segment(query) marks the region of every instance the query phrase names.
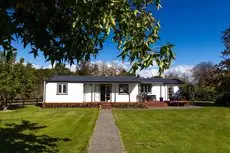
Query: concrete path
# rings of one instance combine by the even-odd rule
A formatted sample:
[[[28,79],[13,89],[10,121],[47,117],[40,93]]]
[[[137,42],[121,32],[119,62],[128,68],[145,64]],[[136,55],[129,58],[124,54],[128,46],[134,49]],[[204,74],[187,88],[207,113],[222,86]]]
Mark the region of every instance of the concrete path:
[[[99,116],[94,132],[90,141],[88,152],[89,153],[123,153],[123,149],[121,141],[119,134],[119,131],[115,124],[115,119],[114,121],[113,115],[111,109],[101,109],[100,112]]]

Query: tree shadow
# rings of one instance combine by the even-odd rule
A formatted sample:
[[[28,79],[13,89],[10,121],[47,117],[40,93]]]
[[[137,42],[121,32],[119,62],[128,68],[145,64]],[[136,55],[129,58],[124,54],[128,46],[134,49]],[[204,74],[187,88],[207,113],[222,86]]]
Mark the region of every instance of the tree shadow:
[[[196,103],[191,104],[194,106],[208,107],[217,107],[230,108],[230,106],[220,105],[214,103],[210,103],[200,102],[201,103],[196,102]]]
[[[9,153],[39,153],[43,152],[50,153],[54,153],[58,152],[57,147],[57,143],[61,141],[67,142],[68,141],[72,141],[68,138],[61,138],[51,137],[47,135],[38,135],[32,134],[29,132],[33,131],[33,133],[37,133],[35,132],[40,129],[46,128],[46,126],[41,126],[36,123],[31,123],[28,121],[23,120],[22,123],[18,124],[13,123],[11,124],[5,124],[5,128],[0,128],[0,152]],[[25,134],[25,131],[29,133],[31,134]]]
[[[9,110],[13,110],[22,109],[26,107],[22,105],[18,105],[12,104],[8,107]]]

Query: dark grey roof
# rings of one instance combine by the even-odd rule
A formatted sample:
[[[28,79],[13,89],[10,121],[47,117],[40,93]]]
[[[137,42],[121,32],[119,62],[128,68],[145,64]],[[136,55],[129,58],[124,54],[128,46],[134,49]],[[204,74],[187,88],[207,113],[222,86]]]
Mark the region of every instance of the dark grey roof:
[[[179,80],[162,78],[140,78],[133,76],[74,76],[60,75],[56,75],[52,77],[46,82],[93,82],[110,83],[155,83],[172,84],[182,84],[184,83]]]
[[[138,83],[139,81],[139,79],[137,77],[133,76],[54,76],[49,80],[47,81],[50,82],[110,82],[114,83],[116,82],[120,82],[125,83],[123,82],[132,83]]]
[[[141,83],[156,83],[171,84],[183,84],[183,82],[179,80],[175,79],[161,78],[140,78]]]

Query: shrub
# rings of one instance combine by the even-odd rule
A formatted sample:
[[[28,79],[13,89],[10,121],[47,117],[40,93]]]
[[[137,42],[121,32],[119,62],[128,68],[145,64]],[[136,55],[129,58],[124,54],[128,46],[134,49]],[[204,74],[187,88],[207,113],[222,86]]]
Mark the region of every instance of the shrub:
[[[215,104],[219,106],[230,106],[230,94],[221,94],[219,95],[218,95],[216,99]]]
[[[64,108],[62,107],[67,108],[71,108],[75,107],[82,108],[99,108],[100,104],[101,103],[43,103],[42,106],[44,108]]]
[[[122,103],[116,102],[118,103],[113,103],[113,108],[147,108],[147,105],[146,107],[145,103],[138,102],[128,103]]]

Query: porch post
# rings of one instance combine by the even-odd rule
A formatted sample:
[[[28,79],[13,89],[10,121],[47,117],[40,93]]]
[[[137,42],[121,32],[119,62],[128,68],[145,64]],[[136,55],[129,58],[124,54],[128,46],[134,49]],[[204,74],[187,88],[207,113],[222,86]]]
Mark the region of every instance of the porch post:
[[[162,96],[162,84],[160,84],[160,99]]]
[[[112,83],[112,88],[115,86],[114,91],[115,89],[114,94],[115,94],[114,97],[114,102],[116,102],[116,95],[117,89],[115,85],[113,84]]]
[[[128,88],[129,98],[129,103],[130,101],[130,84],[128,84]]]
[[[93,86],[94,85],[90,84],[91,88],[91,102],[93,102]]]
[[[85,83],[83,83],[83,102],[85,102]]]

